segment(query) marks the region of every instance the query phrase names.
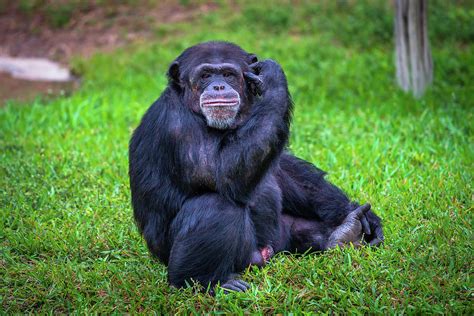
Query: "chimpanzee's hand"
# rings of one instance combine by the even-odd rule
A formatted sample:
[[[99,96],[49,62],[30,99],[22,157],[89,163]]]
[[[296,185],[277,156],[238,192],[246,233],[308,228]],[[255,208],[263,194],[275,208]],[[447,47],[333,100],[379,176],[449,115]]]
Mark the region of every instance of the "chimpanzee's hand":
[[[276,62],[270,59],[267,59],[262,61],[257,62],[249,66],[252,72],[245,72],[244,75],[246,79],[250,86],[252,92],[256,95],[264,95],[268,92],[273,91],[280,88],[286,91],[287,89],[287,83],[285,75],[280,65]]]

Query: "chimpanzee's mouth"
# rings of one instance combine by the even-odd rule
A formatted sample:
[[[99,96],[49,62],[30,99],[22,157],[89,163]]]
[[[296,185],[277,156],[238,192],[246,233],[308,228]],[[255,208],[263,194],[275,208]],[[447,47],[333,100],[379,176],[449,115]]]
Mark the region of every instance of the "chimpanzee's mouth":
[[[203,100],[203,102],[201,104],[202,106],[207,107],[231,107],[239,105],[240,101],[239,99],[234,98],[232,99],[217,99]]]

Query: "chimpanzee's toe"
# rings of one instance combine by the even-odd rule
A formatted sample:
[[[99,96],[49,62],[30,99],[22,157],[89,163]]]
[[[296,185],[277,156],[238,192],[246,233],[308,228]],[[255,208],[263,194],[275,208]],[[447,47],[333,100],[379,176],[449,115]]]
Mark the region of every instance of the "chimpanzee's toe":
[[[250,288],[250,285],[244,281],[237,279],[231,279],[221,285],[221,288],[223,288],[225,293],[236,292],[244,292]]]

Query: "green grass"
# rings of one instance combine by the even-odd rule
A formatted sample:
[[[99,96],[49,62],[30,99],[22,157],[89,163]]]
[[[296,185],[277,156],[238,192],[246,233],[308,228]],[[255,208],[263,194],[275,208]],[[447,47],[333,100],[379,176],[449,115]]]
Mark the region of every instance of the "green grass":
[[[0,252],[0,313],[47,312],[114,313],[204,313],[209,312],[238,313],[334,312],[339,313],[453,313],[473,314],[473,164],[474,52],[472,23],[448,37],[440,24],[458,20],[460,16],[474,17],[474,9],[465,1],[454,7],[439,1],[431,5],[433,31],[431,35],[435,67],[434,84],[422,99],[416,100],[400,91],[395,85],[390,22],[385,29],[378,27],[391,20],[390,10],[378,1],[357,1],[346,7],[303,3],[296,7],[285,2],[282,10],[251,22],[262,7],[250,6],[234,14],[227,5],[199,20],[162,29],[153,44],[132,47],[106,55],[98,55],[88,62],[77,59],[74,66],[84,74],[82,88],[71,97],[21,104],[11,102],[0,110]],[[243,275],[252,285],[250,292],[225,295],[219,290],[215,298],[191,288],[180,290],[169,287],[166,280],[166,268],[150,257],[133,223],[127,172],[127,143],[141,116],[166,85],[165,70],[174,57],[189,45],[209,39],[223,39],[233,41],[264,58],[272,57],[283,64],[296,105],[290,147],[294,153],[330,172],[329,179],[361,202],[369,201],[384,221],[386,244],[381,249],[336,250],[320,255],[295,256],[278,255],[262,270],[252,269]],[[309,11],[312,23],[304,17]]]

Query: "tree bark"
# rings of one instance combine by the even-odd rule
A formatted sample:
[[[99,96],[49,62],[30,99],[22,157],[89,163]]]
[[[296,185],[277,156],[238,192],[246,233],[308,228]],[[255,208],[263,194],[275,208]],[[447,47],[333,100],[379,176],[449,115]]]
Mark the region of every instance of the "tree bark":
[[[427,19],[427,0],[396,0],[395,3],[396,14],[395,19],[395,30],[397,82],[404,91],[411,91],[415,97],[421,97],[428,85],[432,82],[433,76],[433,66],[428,36]]]

